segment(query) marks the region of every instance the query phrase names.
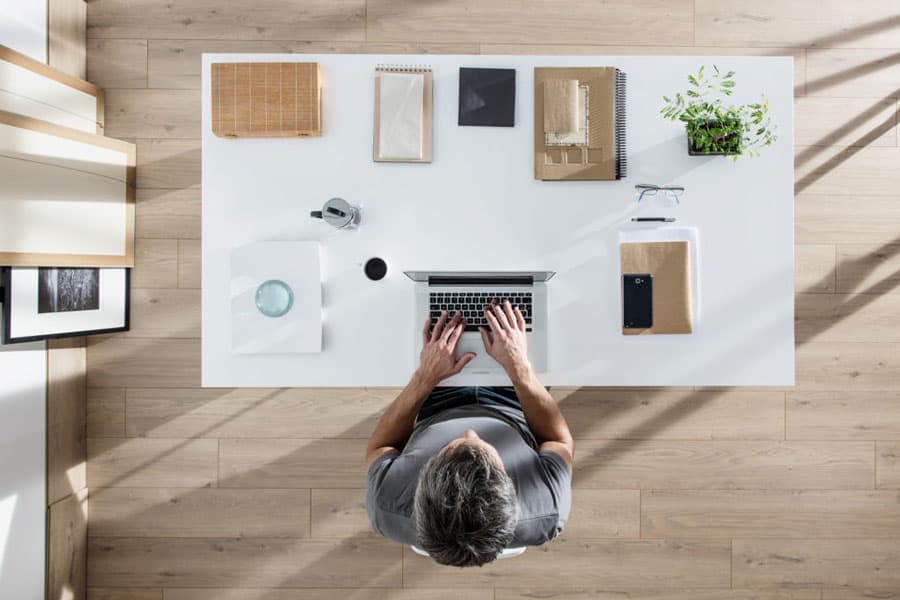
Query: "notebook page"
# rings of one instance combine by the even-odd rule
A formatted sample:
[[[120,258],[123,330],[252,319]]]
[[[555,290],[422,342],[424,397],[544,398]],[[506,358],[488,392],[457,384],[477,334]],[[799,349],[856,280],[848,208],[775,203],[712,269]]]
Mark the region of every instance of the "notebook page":
[[[381,157],[387,159],[421,159],[423,150],[423,110],[424,76],[420,73],[393,73],[385,72],[380,75],[380,112],[379,149]]]

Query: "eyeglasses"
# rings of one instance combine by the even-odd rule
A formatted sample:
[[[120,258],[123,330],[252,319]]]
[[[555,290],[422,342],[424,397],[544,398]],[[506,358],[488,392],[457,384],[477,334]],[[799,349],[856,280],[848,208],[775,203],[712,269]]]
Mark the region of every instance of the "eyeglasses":
[[[686,189],[682,186],[659,186],[652,184],[636,184],[635,188],[639,193],[637,200],[639,204],[645,197],[655,197],[659,192],[663,192],[669,199],[674,200],[675,204],[680,204],[680,199]]]

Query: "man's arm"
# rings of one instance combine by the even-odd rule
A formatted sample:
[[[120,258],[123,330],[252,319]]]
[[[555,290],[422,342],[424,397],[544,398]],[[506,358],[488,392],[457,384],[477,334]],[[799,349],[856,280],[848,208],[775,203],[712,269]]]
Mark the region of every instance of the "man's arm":
[[[524,319],[518,308],[512,308],[509,302],[505,301],[502,306],[496,304],[484,309],[491,330],[480,328],[486,351],[502,365],[512,381],[529,427],[540,443],[540,450],[551,450],[563,458],[571,471],[573,467],[574,443],[568,425],[557,404],[538,379],[531,366],[527,356],[526,328]]]
[[[379,456],[394,451],[399,452],[411,435],[417,414],[422,404],[437,384],[448,377],[457,374],[476,355],[470,352],[456,360],[455,354],[459,339],[464,329],[465,322],[458,311],[448,323],[445,310],[432,331],[430,325],[430,316],[426,322],[423,331],[423,347],[420,357],[420,364],[408,384],[388,408],[378,423],[368,443],[366,451],[366,461],[367,469]]]

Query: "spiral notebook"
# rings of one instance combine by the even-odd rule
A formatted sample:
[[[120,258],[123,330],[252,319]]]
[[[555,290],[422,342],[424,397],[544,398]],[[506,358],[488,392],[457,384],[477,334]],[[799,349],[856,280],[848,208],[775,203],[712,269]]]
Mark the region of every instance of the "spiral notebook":
[[[432,127],[433,81],[431,69],[426,67],[409,66],[379,65],[375,72],[374,160],[380,162],[432,162]]]
[[[626,74],[615,67],[536,67],[534,73],[535,88],[534,103],[534,177],[540,180],[613,180],[625,177],[627,166],[625,125],[626,89]]]

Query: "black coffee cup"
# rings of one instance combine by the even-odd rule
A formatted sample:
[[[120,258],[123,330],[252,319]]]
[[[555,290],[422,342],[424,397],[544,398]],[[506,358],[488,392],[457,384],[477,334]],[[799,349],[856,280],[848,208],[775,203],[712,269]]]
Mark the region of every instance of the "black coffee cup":
[[[365,274],[370,280],[377,281],[383,279],[387,272],[387,265],[383,259],[375,257],[368,260],[365,265],[364,270]]]

